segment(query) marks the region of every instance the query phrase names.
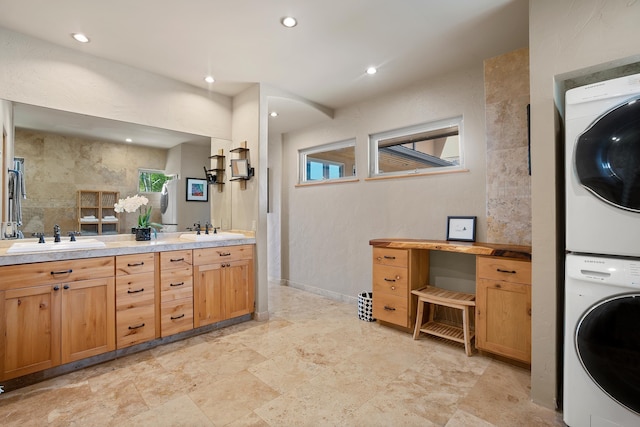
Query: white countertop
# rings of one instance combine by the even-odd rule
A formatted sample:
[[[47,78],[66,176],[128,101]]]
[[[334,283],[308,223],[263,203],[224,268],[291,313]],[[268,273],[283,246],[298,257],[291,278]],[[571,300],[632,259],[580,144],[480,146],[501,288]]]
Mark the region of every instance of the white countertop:
[[[123,234],[113,235],[90,236],[90,238],[100,240],[105,243],[105,247],[101,248],[70,250],[64,250],[52,252],[39,252],[7,254],[7,249],[15,243],[24,242],[36,242],[38,239],[0,240],[0,266],[41,262],[110,256],[189,249],[195,249],[250,244],[255,244],[255,233],[233,230],[234,233],[242,233],[246,237],[214,241],[205,241],[197,242],[178,237],[185,232],[169,233],[157,233],[157,239],[152,237],[151,241],[136,241],[134,235]],[[47,240],[54,239],[48,235]],[[84,239],[80,235],[77,240]],[[65,235],[64,240],[69,240]]]

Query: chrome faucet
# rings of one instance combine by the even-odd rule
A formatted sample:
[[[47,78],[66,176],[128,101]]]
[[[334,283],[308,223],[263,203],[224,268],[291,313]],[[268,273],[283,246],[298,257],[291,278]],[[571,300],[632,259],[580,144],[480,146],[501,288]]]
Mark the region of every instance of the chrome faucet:
[[[61,242],[60,227],[58,224],[55,224],[54,227],[54,242],[56,243]]]

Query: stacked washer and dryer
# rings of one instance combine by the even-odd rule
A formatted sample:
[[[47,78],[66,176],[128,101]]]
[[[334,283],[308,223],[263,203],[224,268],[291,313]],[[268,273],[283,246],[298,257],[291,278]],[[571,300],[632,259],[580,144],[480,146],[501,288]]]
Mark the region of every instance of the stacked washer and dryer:
[[[564,422],[571,427],[640,426],[640,73],[572,89],[566,92],[566,250],[564,364]]]

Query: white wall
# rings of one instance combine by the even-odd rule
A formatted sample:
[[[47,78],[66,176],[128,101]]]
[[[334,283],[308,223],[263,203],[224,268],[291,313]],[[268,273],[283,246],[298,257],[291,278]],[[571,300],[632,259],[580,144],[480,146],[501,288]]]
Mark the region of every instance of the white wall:
[[[279,281],[282,277],[281,257],[282,231],[281,227],[282,215],[282,211],[280,202],[282,198],[282,135],[269,135],[268,147],[269,189],[269,211],[267,215],[267,226],[268,232],[267,236],[268,252],[268,279]]]
[[[369,239],[391,237],[445,239],[447,215],[474,215],[478,217],[478,241],[486,237],[484,89],[483,65],[480,61],[477,66],[449,74],[376,99],[336,111],[333,120],[285,135],[282,144],[282,243],[282,276],[293,286],[304,288],[345,300],[354,300],[359,292],[371,289],[371,252]],[[416,177],[365,181],[368,171],[368,134],[460,115],[464,115],[463,136],[467,172]],[[296,187],[298,176],[298,150],[356,137],[357,182]]]
[[[561,123],[556,106],[560,96],[556,89],[558,80],[583,75],[640,60],[639,41],[640,2],[589,0],[573,1],[537,0],[530,2],[530,75],[531,109],[532,197],[533,283],[532,288],[532,370],[531,383],[533,400],[550,407],[555,405],[559,370],[558,361],[561,349],[558,344],[562,337],[557,331],[563,320],[557,312],[563,285],[562,270],[563,200],[559,198],[563,184],[562,170],[558,168],[563,142]]]

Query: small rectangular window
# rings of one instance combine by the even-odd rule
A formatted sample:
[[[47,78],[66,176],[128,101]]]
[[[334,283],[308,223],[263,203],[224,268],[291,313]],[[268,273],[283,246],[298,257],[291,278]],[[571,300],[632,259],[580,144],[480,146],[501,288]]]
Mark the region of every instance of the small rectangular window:
[[[462,169],[462,116],[450,119],[417,125],[370,135],[370,176],[404,175],[420,173],[428,173],[437,171]]]
[[[354,177],[356,173],[355,162],[355,139],[343,141],[310,148],[299,151],[300,183],[304,183],[326,181],[332,181]]]
[[[165,175],[164,171],[156,170],[151,170],[139,169],[139,186],[138,191],[142,193],[158,192],[162,192],[163,184],[174,177]]]

